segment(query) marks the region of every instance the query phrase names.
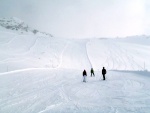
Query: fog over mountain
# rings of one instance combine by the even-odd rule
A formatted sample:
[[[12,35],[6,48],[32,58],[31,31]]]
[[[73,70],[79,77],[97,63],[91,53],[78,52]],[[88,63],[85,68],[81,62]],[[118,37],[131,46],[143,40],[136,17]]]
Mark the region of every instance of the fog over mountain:
[[[117,37],[117,36],[121,37],[135,35],[149,35],[150,25],[150,15],[149,17],[150,11],[150,0],[43,0],[15,0],[0,0],[0,17],[17,17],[29,24],[32,27],[41,31],[45,31],[46,32],[51,33],[55,36],[62,37],[77,37],[75,38],[84,37]]]

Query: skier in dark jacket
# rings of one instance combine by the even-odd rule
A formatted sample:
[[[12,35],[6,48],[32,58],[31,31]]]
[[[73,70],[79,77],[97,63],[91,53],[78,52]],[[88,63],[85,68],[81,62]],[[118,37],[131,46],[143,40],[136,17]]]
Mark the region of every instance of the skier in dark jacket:
[[[105,78],[106,70],[104,66],[102,70],[103,80],[105,80]]]
[[[83,82],[86,82],[86,79],[87,75],[86,70],[84,70],[83,73]]]
[[[94,78],[95,76],[94,71],[92,67],[91,70],[91,78],[93,74]]]

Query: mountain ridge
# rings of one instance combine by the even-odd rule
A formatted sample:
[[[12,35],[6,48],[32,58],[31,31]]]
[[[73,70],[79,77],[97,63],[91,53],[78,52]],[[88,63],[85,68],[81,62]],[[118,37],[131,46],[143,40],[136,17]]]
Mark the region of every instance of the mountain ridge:
[[[11,32],[14,32],[18,34],[27,34],[41,36],[52,37],[54,36],[50,34],[45,32],[42,32],[38,30],[31,27],[23,21],[15,17],[10,17],[12,18],[0,18],[0,26],[5,29],[7,29]]]

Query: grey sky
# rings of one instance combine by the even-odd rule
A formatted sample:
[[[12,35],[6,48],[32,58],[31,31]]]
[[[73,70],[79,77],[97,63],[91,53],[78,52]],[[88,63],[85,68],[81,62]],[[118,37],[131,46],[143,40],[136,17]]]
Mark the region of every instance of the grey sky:
[[[150,25],[150,4],[149,0],[0,0],[0,17],[17,17],[29,24],[29,25],[42,31],[49,32],[55,36],[62,37],[113,37],[120,36],[139,35],[144,34],[149,35]]]

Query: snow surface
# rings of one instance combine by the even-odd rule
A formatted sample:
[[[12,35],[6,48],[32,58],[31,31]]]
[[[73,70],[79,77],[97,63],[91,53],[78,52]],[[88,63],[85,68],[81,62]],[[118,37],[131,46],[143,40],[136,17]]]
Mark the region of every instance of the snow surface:
[[[30,35],[20,35],[4,31],[0,31],[0,113],[150,113],[150,63],[150,38],[144,36],[131,38],[117,39],[68,39],[49,37],[45,37]],[[82,82],[82,72],[86,68],[88,75],[86,84]],[[107,68],[106,81],[102,80],[101,70],[103,66]],[[95,77],[90,77],[90,68],[93,67],[95,71]]]

